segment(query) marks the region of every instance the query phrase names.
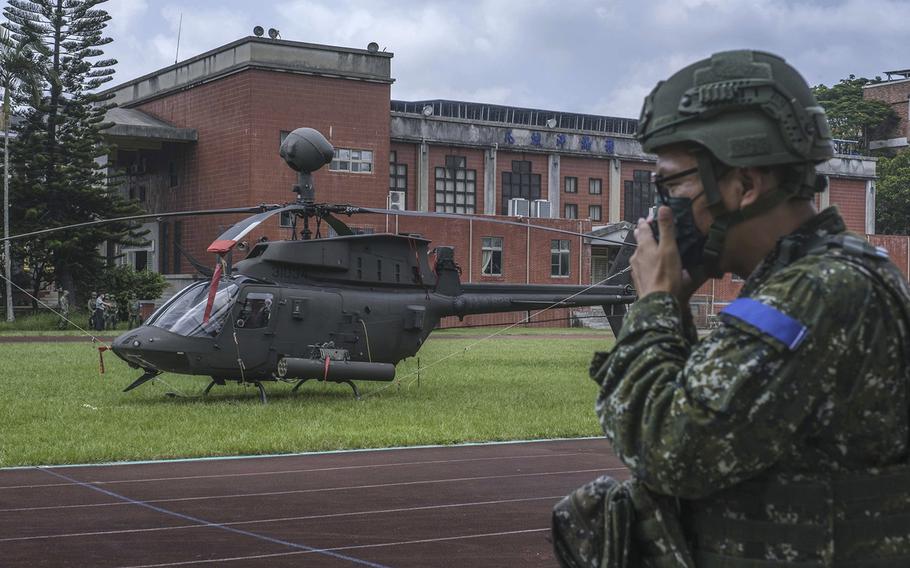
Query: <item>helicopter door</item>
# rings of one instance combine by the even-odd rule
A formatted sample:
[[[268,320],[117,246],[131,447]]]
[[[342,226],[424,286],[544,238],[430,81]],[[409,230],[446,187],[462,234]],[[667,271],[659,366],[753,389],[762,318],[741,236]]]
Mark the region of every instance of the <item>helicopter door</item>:
[[[275,361],[270,361],[270,350],[274,337],[274,331],[277,319],[278,299],[279,294],[275,288],[250,286],[243,289],[233,311],[233,330],[237,337],[237,341],[241,357],[245,368],[252,371],[258,367],[271,363],[274,367]]]

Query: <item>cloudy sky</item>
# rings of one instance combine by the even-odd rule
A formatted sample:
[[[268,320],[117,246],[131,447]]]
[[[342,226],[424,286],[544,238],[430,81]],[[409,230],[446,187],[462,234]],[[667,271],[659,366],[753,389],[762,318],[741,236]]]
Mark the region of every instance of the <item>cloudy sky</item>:
[[[372,40],[394,55],[392,97],[403,100],[441,98],[620,116],[637,117],[641,101],[655,83],[682,66],[719,50],[748,47],[780,53],[800,70],[811,84],[831,84],[851,74],[873,77],[887,70],[910,68],[910,51],[907,46],[910,0],[560,0],[109,0],[104,6],[113,17],[108,30],[114,42],[106,47],[107,54],[120,60],[115,82],[122,82],[175,62],[179,21],[183,15],[179,57],[185,59],[249,34],[255,25],[278,28],[282,39],[363,48]]]

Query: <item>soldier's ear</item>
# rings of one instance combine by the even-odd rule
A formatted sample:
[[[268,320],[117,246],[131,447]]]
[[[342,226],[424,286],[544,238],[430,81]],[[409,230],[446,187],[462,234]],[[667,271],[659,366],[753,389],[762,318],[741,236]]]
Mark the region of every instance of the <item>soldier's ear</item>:
[[[772,190],[774,181],[771,172],[758,168],[740,168],[737,172],[736,178],[738,182],[741,195],[739,204],[741,208],[745,207],[754,203],[764,194]]]

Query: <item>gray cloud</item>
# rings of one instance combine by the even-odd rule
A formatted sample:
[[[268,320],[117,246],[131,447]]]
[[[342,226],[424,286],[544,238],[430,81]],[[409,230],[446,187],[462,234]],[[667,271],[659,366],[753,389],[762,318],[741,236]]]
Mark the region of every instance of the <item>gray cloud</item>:
[[[174,62],[178,22],[182,13],[181,60],[248,34],[254,25],[279,28],[284,39],[358,47],[374,41],[393,53],[393,97],[401,99],[446,98],[622,116],[637,116],[642,98],[656,83],[684,65],[723,49],[752,48],[776,52],[793,63],[811,84],[832,83],[851,74],[873,76],[887,69],[910,67],[910,57],[904,47],[910,2],[895,0],[788,1],[784,0],[653,0],[634,3],[620,0],[469,0],[410,1],[390,0],[279,0],[257,4],[241,0],[113,0],[104,5],[114,18],[108,31],[114,40],[106,52],[120,60],[116,81],[125,81]]]

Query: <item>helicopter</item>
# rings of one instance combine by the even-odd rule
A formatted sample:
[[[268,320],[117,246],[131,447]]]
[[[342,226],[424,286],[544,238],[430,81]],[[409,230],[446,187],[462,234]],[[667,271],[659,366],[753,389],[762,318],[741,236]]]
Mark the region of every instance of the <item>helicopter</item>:
[[[335,150],[319,131],[300,127],[289,134],[280,147],[280,156],[298,175],[295,201],[290,204],[129,217],[117,221],[178,215],[256,212],[223,232],[206,250],[218,257],[213,270],[190,257],[191,263],[209,279],[195,282],[173,296],[140,326],[115,338],[110,348],[121,360],[144,373],[124,389],[125,393],[167,372],[210,377],[202,396],[229,381],[256,385],[261,403],[268,401],[264,382],[280,381],[294,384],[293,393],[309,379],[348,384],[357,398],[361,395],[355,381],[393,381],[397,362],[415,355],[443,317],[575,306],[603,306],[611,327],[617,332],[627,305],[636,299],[627,268],[632,245],[624,246],[611,267],[608,279],[618,279],[616,284],[595,286],[462,283],[452,247],[436,246],[431,263],[430,241],[416,234],[355,234],[338,216],[362,213],[462,218],[466,215],[403,211],[317,203],[312,173],[332,161]],[[242,239],[266,219],[284,213],[293,215],[293,240],[259,242],[248,248]],[[579,235],[570,231],[483,218],[487,221]],[[322,239],[318,228],[324,221],[336,234]],[[234,264],[234,251],[249,248],[248,256]],[[304,225],[298,236],[298,222]],[[105,222],[91,221],[80,226]]]

